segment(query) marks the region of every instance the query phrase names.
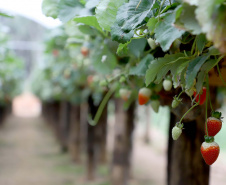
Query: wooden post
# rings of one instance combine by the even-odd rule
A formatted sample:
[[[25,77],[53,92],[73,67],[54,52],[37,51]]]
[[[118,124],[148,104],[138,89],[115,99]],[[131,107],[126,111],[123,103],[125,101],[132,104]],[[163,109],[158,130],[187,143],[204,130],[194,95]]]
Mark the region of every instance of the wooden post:
[[[130,174],[130,164],[132,149],[132,135],[134,128],[134,117],[135,103],[132,103],[128,110],[126,112],[123,108],[123,106],[124,102],[120,99],[116,99],[116,108],[115,112],[116,116],[115,129],[115,141],[114,145],[113,156],[111,178],[111,184],[114,185],[127,185]]]
[[[95,131],[97,146],[98,147],[97,149],[98,161],[103,164],[106,163],[107,157],[107,125],[107,105],[106,105],[103,111],[99,121],[97,125],[96,126],[96,131]]]
[[[60,105],[60,122],[59,126],[60,132],[60,140],[61,148],[62,152],[66,152],[68,148],[68,141],[69,125],[70,118],[69,116],[70,108],[70,104],[66,101],[62,101]]]
[[[95,134],[95,126],[93,126],[88,123],[87,122],[88,127],[87,128],[87,179],[90,180],[94,179],[95,175],[96,162],[96,158],[95,153],[96,155],[95,149],[96,145]],[[88,101],[88,115],[89,113],[92,119],[93,119],[97,111],[98,107],[94,105],[93,99],[92,96],[89,96]]]
[[[106,160],[106,143],[107,133],[106,135],[107,129],[107,107],[106,105],[102,113],[99,121],[96,126],[91,126],[88,122],[87,131],[87,179],[91,180],[95,178],[95,171],[97,163],[98,162],[104,163]],[[99,105],[94,105],[93,99],[91,96],[88,98],[88,102],[89,108],[88,106],[89,111],[88,112],[92,118],[93,119],[98,109]]]
[[[74,162],[79,162],[80,160],[80,139],[81,141],[80,132],[81,128],[80,127],[80,106],[78,105],[71,105],[70,116],[70,125],[69,138],[68,143],[69,151],[71,155]]]

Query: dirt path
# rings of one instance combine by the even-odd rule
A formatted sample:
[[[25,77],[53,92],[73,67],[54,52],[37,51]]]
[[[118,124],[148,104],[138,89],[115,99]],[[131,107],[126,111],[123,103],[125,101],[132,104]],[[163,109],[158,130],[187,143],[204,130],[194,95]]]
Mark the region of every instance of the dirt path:
[[[43,122],[42,118],[37,118],[33,119],[29,118],[24,119],[11,116],[7,120],[4,126],[0,130],[0,184],[3,185],[67,185],[77,184],[74,181],[75,177],[74,174],[81,175],[79,174],[84,173],[84,169],[78,168],[70,162],[70,158],[65,154],[60,154],[58,146],[51,132]]]
[[[98,169],[98,179],[94,182],[86,182],[84,176],[85,172],[84,163],[81,163],[80,165],[72,163],[69,155],[60,153],[60,148],[53,134],[44,122],[42,118],[26,118],[26,119],[10,116],[0,130],[0,185],[108,185],[110,184],[107,179],[109,172],[108,166],[100,166]],[[148,145],[143,143],[139,133],[135,133],[132,166],[133,170],[132,177],[129,185],[164,185],[166,180],[166,138],[156,130],[152,129],[151,135],[152,142]],[[226,160],[225,154],[223,152],[211,170],[211,185],[225,185]]]

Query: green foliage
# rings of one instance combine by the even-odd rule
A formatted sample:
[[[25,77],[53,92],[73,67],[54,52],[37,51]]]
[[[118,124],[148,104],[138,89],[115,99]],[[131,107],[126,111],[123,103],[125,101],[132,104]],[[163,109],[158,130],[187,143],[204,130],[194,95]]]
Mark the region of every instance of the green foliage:
[[[85,17],[77,17],[73,19],[75,22],[80,23],[87,24],[85,25],[91,26],[97,29],[98,31],[103,32],[98,22],[97,21],[96,17],[94,16],[87,16]]]
[[[42,9],[43,15],[44,13],[47,17],[51,17],[55,19],[56,19],[58,15],[58,6],[59,0],[43,0],[42,5]]]
[[[183,53],[177,53],[179,54],[170,55],[166,55],[162,58],[157,58],[159,59],[152,60],[149,66],[149,68],[146,72],[146,86],[148,86],[151,82],[155,82],[157,76],[160,75],[160,76],[157,79],[158,82],[164,75],[162,74],[167,74],[168,71],[173,68],[173,64],[175,64],[177,60],[183,59],[184,55]],[[159,72],[163,72],[160,74],[159,73]],[[162,70],[163,69],[165,70]]]
[[[163,51],[165,51],[169,50],[170,47],[174,40],[181,37],[184,32],[183,30],[180,30],[174,27],[173,24],[175,20],[175,13],[169,13],[171,14],[167,14],[160,22],[157,23],[154,33],[155,32],[156,43],[157,41],[160,45]]]
[[[198,1],[198,7],[195,12],[196,13],[196,17],[199,23],[202,28],[202,31],[207,34],[206,35],[207,39],[208,39],[214,42],[214,46],[219,49],[222,53],[226,54],[226,31],[225,33],[226,27],[226,5],[224,0],[214,0],[212,1],[204,0],[202,1]]]
[[[116,20],[111,30],[112,40],[115,40],[122,43],[128,42],[132,37],[136,28],[144,23],[145,18],[149,17],[153,14],[151,10],[153,5],[155,1],[153,0],[142,0],[140,4],[139,5],[140,0],[134,0],[124,4],[119,8],[117,13]]]
[[[106,45],[102,45],[100,44],[98,48],[95,48],[93,53],[91,57],[92,63],[96,71],[102,74],[107,74],[111,73],[116,66],[117,62],[117,60],[115,56],[109,49]]]
[[[200,26],[195,16],[195,14],[196,6],[191,6],[185,3],[185,4],[182,5],[184,6],[180,6],[177,11],[177,18],[175,23],[178,27],[190,32],[196,35],[202,33],[201,27]]]
[[[161,85],[163,79],[171,77],[175,88],[179,87],[183,90],[194,90],[194,81],[197,82],[195,86],[197,93],[201,90],[207,74],[213,67],[217,65],[224,56],[226,43],[225,27],[226,13],[224,0],[203,1],[191,0],[178,1],[174,0],[170,1],[144,0],[124,0],[120,1],[110,0],[91,0],[85,1],[61,0],[56,4],[56,0],[50,5],[50,0],[44,0],[43,5],[43,12],[47,15],[60,18],[63,22],[67,22],[64,26],[53,33],[47,44],[46,50],[48,62],[42,77],[44,80],[43,86],[50,87],[44,94],[45,96],[58,98],[67,97],[72,101],[79,103],[81,99],[85,99],[91,93],[96,95],[96,97],[101,97],[99,93],[103,91],[103,87],[99,87],[100,81],[105,79],[108,83],[104,86],[105,90],[110,89],[116,85],[128,89],[132,89],[132,94],[130,99],[124,104],[127,108],[137,97],[138,87],[147,86],[153,88]],[[66,78],[61,74],[66,74],[70,69],[70,78]],[[58,56],[52,56],[56,49],[58,52]],[[119,81],[123,75],[124,80],[119,83]],[[92,79],[90,84],[88,79]],[[47,83],[47,79],[52,79],[48,82]],[[82,48],[86,53],[82,52]]]
[[[0,30],[0,46],[1,44],[0,51],[0,100],[0,104],[4,104],[12,100],[12,98],[19,94],[21,92],[22,84],[24,76],[24,68],[23,61],[15,55],[12,51],[5,47],[8,45],[9,37],[5,31],[4,33],[4,29],[1,29]],[[0,24],[0,28],[3,26],[1,25]]]
[[[150,62],[151,61],[155,58],[151,55],[149,54],[143,58],[140,62],[140,63],[137,64],[137,66],[131,68],[129,74],[132,75],[141,76],[145,76],[145,74],[148,68],[148,66]]]
[[[96,9],[96,16],[99,23],[101,27],[107,31],[111,32],[111,27],[113,24],[115,22],[118,9],[123,3],[127,2],[127,0],[114,1],[110,0],[101,0],[101,1],[98,5]]]
[[[91,15],[91,14],[88,9],[84,8],[84,5],[78,1],[70,0],[60,0],[59,5],[59,12],[58,16],[59,18],[62,22],[66,22],[70,20],[76,16],[80,15],[81,16],[87,15]]]

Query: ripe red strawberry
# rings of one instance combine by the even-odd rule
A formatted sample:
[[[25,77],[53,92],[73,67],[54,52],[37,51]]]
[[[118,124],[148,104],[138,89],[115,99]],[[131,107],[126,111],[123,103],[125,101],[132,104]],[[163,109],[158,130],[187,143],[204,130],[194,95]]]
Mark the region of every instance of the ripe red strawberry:
[[[196,92],[194,92],[194,97],[196,97],[195,100],[197,102],[199,102],[199,105],[205,104],[204,103],[206,99],[206,87],[203,87],[202,92],[203,90],[202,94],[199,95],[199,93],[198,96]],[[199,97],[200,95],[200,103],[199,101]]]
[[[207,119],[207,123],[208,135],[210,136],[214,136],[220,131],[222,127],[221,114],[220,112],[213,112],[212,115],[212,117],[210,117]],[[206,128],[205,126],[205,130],[206,132]]]
[[[138,97],[139,105],[143,105],[147,103],[149,101],[151,94],[151,90],[148,88],[144,88],[146,87],[142,88],[139,90]]]
[[[89,49],[88,48],[83,46],[82,48],[81,46],[81,54],[85,57],[87,57],[89,54]]]
[[[120,89],[119,92],[121,98],[125,101],[126,101],[130,98],[131,94],[131,91],[127,89]]]
[[[220,148],[218,144],[215,142],[214,141],[213,137],[205,137],[208,138],[205,142],[202,143],[201,148],[201,152],[202,156],[204,159],[206,163],[206,164],[211,165],[216,161],[218,157],[220,152]]]

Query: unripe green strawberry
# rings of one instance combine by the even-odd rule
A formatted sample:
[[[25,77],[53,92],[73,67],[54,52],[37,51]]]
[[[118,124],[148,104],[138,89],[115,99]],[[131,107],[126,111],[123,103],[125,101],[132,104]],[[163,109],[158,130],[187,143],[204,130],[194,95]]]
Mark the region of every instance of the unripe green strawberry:
[[[151,100],[151,106],[154,111],[154,112],[158,113],[160,104],[160,101],[158,100]]]
[[[125,101],[126,101],[130,98],[131,94],[131,91],[127,89],[123,89],[123,88],[119,90],[120,97]]]
[[[172,136],[173,140],[177,140],[180,136],[182,132],[183,124],[179,123],[178,123],[173,127],[172,132]]]
[[[125,76],[121,76],[119,81],[120,83],[124,83],[126,80]]]
[[[172,108],[175,108],[181,103],[182,99],[177,98],[179,97],[174,97],[174,100],[172,102]]]
[[[147,40],[149,45],[151,49],[155,49],[157,46],[155,42],[156,41],[151,38],[150,38]]]
[[[107,86],[108,84],[107,80],[103,80],[101,81],[100,81],[99,85],[103,87]]]
[[[170,91],[172,89],[172,85],[173,85],[171,80],[167,79],[166,78],[163,82],[163,87],[165,91]]]

